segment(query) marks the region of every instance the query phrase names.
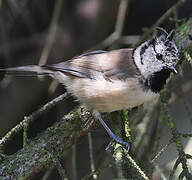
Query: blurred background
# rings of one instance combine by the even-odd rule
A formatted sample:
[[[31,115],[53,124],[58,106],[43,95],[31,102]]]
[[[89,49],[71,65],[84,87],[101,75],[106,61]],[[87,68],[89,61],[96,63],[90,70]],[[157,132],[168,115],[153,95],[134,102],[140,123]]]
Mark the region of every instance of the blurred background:
[[[8,0],[4,1],[0,0],[0,68],[32,64],[50,64],[64,61],[89,50],[100,49],[109,50],[119,48],[130,47],[137,43],[140,36],[145,32],[171,7],[177,2],[174,0],[149,0],[145,1],[139,0],[75,0],[71,1],[67,0],[35,0],[31,1],[27,0]],[[55,82],[50,78],[26,77],[3,77],[2,74],[0,85],[0,137],[3,137],[8,131],[22,120],[24,116],[28,115],[40,107],[44,104],[65,91],[63,87]],[[177,83],[174,87],[173,98],[170,109],[179,131],[191,134],[192,124],[192,69],[189,63],[185,63],[183,67],[183,75],[178,75]],[[70,98],[30,125],[28,138],[34,137],[40,132],[44,130],[68,112],[74,107],[73,98]],[[84,138],[81,143],[76,145],[77,169],[77,179],[80,179],[90,172],[88,153],[89,152],[87,138]],[[102,161],[104,156],[106,156],[105,147],[109,141],[108,137],[101,127],[92,132],[95,162],[98,166]],[[187,1],[174,13],[160,25],[168,31],[175,28],[179,20],[187,19],[192,16],[192,1]],[[178,156],[174,146],[171,146],[157,161],[160,167],[166,167]],[[4,148],[5,154],[12,154],[22,147],[22,134],[18,134]],[[164,146],[169,138],[171,132],[164,126],[163,132],[160,138],[160,146]],[[116,174],[113,168],[107,168],[102,175],[100,179],[114,179]],[[60,179],[57,171],[53,170],[49,178]],[[188,145],[191,153],[192,153],[192,145],[188,144],[188,139],[185,139],[184,144]],[[40,179],[44,176],[42,171],[33,179]],[[66,168],[69,166],[70,158],[63,161]],[[117,21],[119,16],[122,16],[123,22]],[[120,27],[119,34],[113,33]],[[118,22],[120,24],[117,28]]]

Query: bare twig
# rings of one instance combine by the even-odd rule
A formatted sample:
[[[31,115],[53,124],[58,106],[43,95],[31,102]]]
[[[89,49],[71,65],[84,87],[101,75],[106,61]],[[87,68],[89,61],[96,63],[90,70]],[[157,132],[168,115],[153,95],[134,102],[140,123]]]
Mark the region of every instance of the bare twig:
[[[120,3],[118,12],[117,19],[114,32],[110,35],[107,38],[97,45],[95,47],[91,48],[91,50],[103,48],[105,48],[112,44],[121,37],[125,21],[125,19],[129,3],[130,0],[121,0]]]
[[[77,179],[77,172],[76,159],[77,161],[76,156],[76,145],[75,143],[72,147],[72,171],[73,179],[77,180],[75,179]]]
[[[98,168],[94,173],[89,173],[91,174],[86,175],[80,179],[83,180],[90,180],[90,178],[94,175],[92,174],[97,174],[99,177],[99,173],[100,175],[102,171],[103,172],[105,169],[113,167],[115,165],[114,162],[109,163],[105,164],[102,168]]]
[[[47,63],[48,57],[50,53],[51,49],[53,45],[54,40],[58,25],[58,22],[60,15],[63,3],[64,0],[58,0],[55,2],[55,6],[52,18],[51,23],[49,28],[48,37],[46,40],[44,48],[43,48],[41,56],[39,61],[39,65],[43,65]],[[53,93],[57,87],[58,86],[58,82],[54,80],[53,80],[49,88],[48,92]]]
[[[170,139],[168,143],[168,144],[165,145],[155,156],[151,161],[151,163],[154,163],[160,155],[164,152],[165,152],[165,149],[166,151],[168,147],[173,143],[173,139]]]
[[[58,24],[58,20],[60,16],[61,11],[63,3],[64,0],[58,0],[55,2],[55,6],[52,18],[51,23],[49,28],[48,37],[46,40],[44,48],[43,48],[41,56],[39,61],[39,65],[43,65],[46,64],[48,57],[54,41],[55,36],[57,29]]]
[[[188,116],[190,120],[190,121],[192,125],[192,113],[191,106],[185,99],[183,103],[184,103],[184,106],[188,114]]]
[[[126,15],[129,2],[129,0],[121,0],[118,13],[117,20],[115,27],[115,32],[118,34],[119,38],[122,34],[123,29]]]
[[[88,134],[89,149],[90,163],[90,165],[91,171],[93,174],[92,178],[94,179],[98,179],[97,174],[94,174],[95,170],[95,166],[93,154],[93,145],[91,133],[90,131]]]
[[[140,36],[138,35],[126,35],[128,36],[124,36],[118,37],[120,38],[116,40],[116,42],[117,44],[130,45],[136,44],[140,39]]]
[[[53,164],[45,173],[43,177],[42,176],[42,180],[47,180],[51,174],[55,167]]]
[[[139,45],[139,44],[147,39],[152,32],[154,32],[156,27],[158,26],[167,18],[174,12],[179,8],[185,3],[189,0],[180,0],[177,2],[172,6],[158,19],[153,26],[144,33],[139,42],[134,45],[135,47]]]

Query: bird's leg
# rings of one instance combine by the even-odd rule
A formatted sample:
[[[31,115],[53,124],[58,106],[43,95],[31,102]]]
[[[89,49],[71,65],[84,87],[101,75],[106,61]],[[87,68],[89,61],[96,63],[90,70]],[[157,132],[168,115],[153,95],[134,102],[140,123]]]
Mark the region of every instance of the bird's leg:
[[[101,116],[100,113],[96,112],[98,113],[94,113],[96,117],[100,122],[103,126],[109,135],[112,140],[106,148],[106,149],[108,152],[110,148],[113,143],[112,142],[114,141],[120,144],[125,146],[128,151],[130,147],[129,145],[130,144],[124,141],[118,136],[115,135],[110,129],[104,121]]]

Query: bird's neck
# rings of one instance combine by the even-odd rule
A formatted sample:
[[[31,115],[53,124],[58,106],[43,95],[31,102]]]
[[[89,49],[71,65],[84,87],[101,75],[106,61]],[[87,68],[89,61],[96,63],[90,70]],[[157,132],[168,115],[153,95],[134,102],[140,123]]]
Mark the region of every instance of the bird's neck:
[[[153,92],[158,93],[163,89],[165,85],[167,80],[170,76],[171,71],[168,69],[161,69],[163,70],[154,73],[144,80],[144,86],[148,88]]]

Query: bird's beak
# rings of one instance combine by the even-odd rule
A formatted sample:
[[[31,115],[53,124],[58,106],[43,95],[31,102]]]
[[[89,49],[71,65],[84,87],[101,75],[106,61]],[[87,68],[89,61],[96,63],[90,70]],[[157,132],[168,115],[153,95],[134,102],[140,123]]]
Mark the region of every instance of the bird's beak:
[[[170,69],[173,73],[177,74],[178,72],[174,66],[172,65],[167,67],[169,68],[167,69]]]

